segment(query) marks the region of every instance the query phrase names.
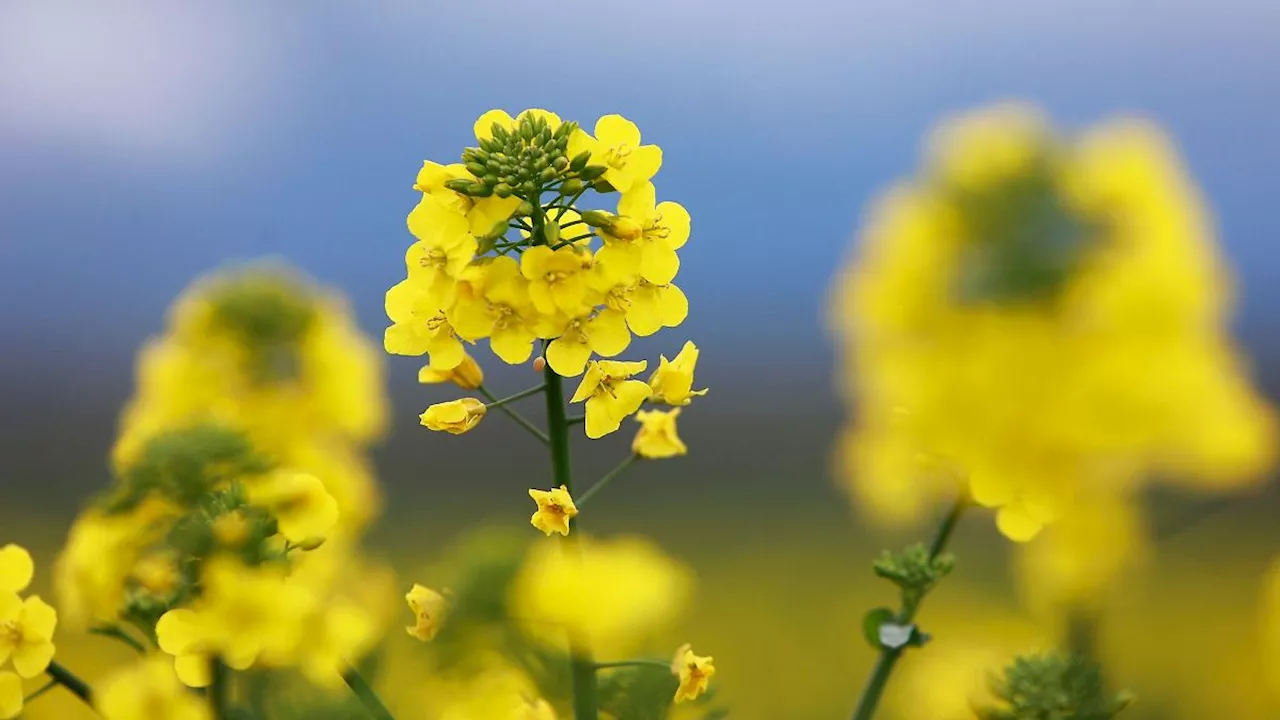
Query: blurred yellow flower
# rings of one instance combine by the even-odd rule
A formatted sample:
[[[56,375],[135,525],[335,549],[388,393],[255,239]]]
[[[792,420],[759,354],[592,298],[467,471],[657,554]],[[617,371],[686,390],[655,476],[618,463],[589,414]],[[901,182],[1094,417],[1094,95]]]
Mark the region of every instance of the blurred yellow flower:
[[[299,543],[316,538],[322,538],[333,528],[339,517],[338,502],[330,495],[321,481],[312,475],[290,469],[280,469],[248,483],[248,498],[251,503],[265,507],[272,512],[277,521],[279,532],[292,543]]]
[[[571,158],[583,152],[590,152],[592,164],[604,165],[608,168],[603,176],[606,181],[621,193],[626,193],[636,185],[648,182],[659,170],[662,162],[662,151],[657,145],[641,145],[641,133],[635,124],[620,115],[611,114],[600,117],[595,124],[593,137],[581,129],[575,131],[570,137],[567,153]]]
[[[415,617],[415,625],[406,628],[407,632],[412,636],[424,642],[432,640],[439,631],[447,608],[447,600],[446,596],[429,588],[415,583],[404,598]]]
[[[163,551],[156,551],[143,556],[134,565],[129,577],[140,587],[156,598],[168,598],[176,590],[181,578],[180,574],[171,553]]]
[[[0,720],[11,720],[18,717],[22,712],[24,705],[24,693],[21,678],[14,673],[6,671],[0,671]]]
[[[677,435],[676,419],[680,413],[680,408],[674,408],[668,411],[639,411],[635,417],[641,426],[632,444],[632,449],[636,454],[649,459],[663,459],[687,454],[687,447]]]
[[[562,485],[547,491],[531,489],[527,492],[537,505],[537,509],[531,518],[531,524],[548,536],[557,533],[566,537],[570,531],[570,520],[578,515],[578,511],[566,486]]]
[[[213,720],[205,700],[186,689],[179,681],[171,667],[160,656],[152,656],[130,667],[116,672],[101,685],[94,706],[105,720],[137,720],[141,718],[164,718],[168,720]]]
[[[634,375],[643,371],[647,365],[647,361],[629,362],[603,361],[591,361],[570,402],[586,402],[585,431],[588,438],[596,439],[615,431],[620,427],[621,421],[638,410],[641,405],[653,392],[645,382],[629,379]]]
[[[672,665],[672,673],[679,678],[679,686],[673,700],[677,703],[695,699],[706,691],[715,672],[713,658],[709,656],[698,656],[693,653],[691,645],[687,643],[678,648],[673,658]]]
[[[514,582],[510,603],[514,617],[536,618],[539,622],[530,625],[529,631],[549,643],[563,643],[566,629],[600,654],[624,654],[635,649],[635,643],[675,618],[687,599],[691,583],[691,573],[648,541],[640,538],[622,538],[600,541],[583,535],[576,548],[568,548],[562,543],[540,542],[532,547]]]
[[[126,586],[143,549],[159,538],[163,531],[156,522],[170,513],[170,509],[164,501],[146,500],[132,511],[116,515],[106,515],[95,509],[84,512],[76,519],[69,532],[66,543],[54,566],[54,591],[63,622],[71,629],[83,631],[96,622],[109,622],[115,620],[125,599]]]
[[[220,515],[215,518],[212,525],[213,536],[223,548],[236,549],[243,545],[249,538],[250,524],[244,513],[238,510],[234,510]]]
[[[445,371],[434,369],[429,365],[423,366],[418,372],[418,382],[424,384],[430,384],[450,382],[465,390],[477,389],[484,381],[484,373],[474,358],[464,352],[463,360],[454,367]]]
[[[650,400],[676,406],[688,405],[693,397],[705,395],[707,390],[692,390],[694,372],[700,351],[692,341],[687,341],[674,359],[670,361],[664,355],[660,355],[660,365],[648,382],[654,392]]]
[[[476,398],[464,398],[432,405],[420,416],[421,424],[431,430],[447,432],[451,434],[462,434],[476,427],[486,414],[486,405]]]
[[[1072,496],[1099,487],[1127,488],[1159,475],[1223,490],[1253,481],[1273,462],[1276,420],[1250,385],[1228,334],[1229,287],[1200,198],[1161,132],[1138,121],[1107,123],[1078,139],[1061,138],[1033,109],[1003,105],[950,121],[937,132],[919,179],[894,189],[874,208],[858,257],[839,282],[834,323],[842,342],[843,389],[858,419],[843,446],[844,479],[861,503],[912,520],[961,477],[975,501],[998,511],[997,522],[1004,535],[1023,542],[1062,515]]]

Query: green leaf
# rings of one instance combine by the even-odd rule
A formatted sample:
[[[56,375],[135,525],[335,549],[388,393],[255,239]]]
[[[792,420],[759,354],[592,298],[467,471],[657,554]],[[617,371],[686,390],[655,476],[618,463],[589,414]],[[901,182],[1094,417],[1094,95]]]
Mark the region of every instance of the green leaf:
[[[862,625],[865,639],[871,647],[877,650],[883,649],[879,636],[879,628],[886,623],[893,622],[896,618],[896,613],[887,607],[880,607],[869,611],[864,615]]]

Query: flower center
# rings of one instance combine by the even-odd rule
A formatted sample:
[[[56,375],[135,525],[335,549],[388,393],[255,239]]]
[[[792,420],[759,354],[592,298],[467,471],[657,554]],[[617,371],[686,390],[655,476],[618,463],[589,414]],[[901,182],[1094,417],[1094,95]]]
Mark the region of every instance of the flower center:
[[[426,328],[433,333],[438,331],[443,327],[447,326],[448,322],[446,316],[442,311],[426,321]]]
[[[619,170],[625,168],[628,159],[632,152],[632,148],[623,142],[612,146],[605,152],[604,157],[606,163],[609,167]]]
[[[15,619],[6,621],[0,625],[0,638],[6,639],[12,644],[17,644],[21,642],[23,638],[22,626],[19,621]]]
[[[557,271],[551,271],[544,274],[544,281],[548,284],[554,284],[564,279],[568,276],[568,273]]]
[[[643,235],[646,239],[651,238],[667,239],[671,233],[670,227],[664,224],[661,212],[656,212],[651,221],[643,230]]]
[[[431,248],[419,261],[421,266],[426,269],[437,268],[443,268],[447,263],[448,259],[447,255],[442,249],[436,248]]]

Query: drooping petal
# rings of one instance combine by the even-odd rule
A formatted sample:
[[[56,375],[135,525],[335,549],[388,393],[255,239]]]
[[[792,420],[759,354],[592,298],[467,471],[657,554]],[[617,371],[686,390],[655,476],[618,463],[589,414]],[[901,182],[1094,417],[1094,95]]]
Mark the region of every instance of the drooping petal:
[[[631,302],[626,314],[626,320],[632,332],[641,337],[649,336],[658,331],[663,326],[662,317],[662,308],[658,288],[646,287],[633,292],[630,298]]]
[[[593,439],[597,439],[616,431],[620,426],[620,420],[611,411],[611,407],[601,398],[593,397],[587,401],[584,426],[587,437]]]
[[[591,355],[591,347],[586,341],[578,341],[576,337],[561,336],[555,340],[547,347],[546,354],[547,362],[556,373],[564,377],[574,377],[582,373]]]
[[[598,363],[591,363],[586,370],[583,378],[570,401],[572,403],[582,402],[593,396],[604,376],[604,374]]]

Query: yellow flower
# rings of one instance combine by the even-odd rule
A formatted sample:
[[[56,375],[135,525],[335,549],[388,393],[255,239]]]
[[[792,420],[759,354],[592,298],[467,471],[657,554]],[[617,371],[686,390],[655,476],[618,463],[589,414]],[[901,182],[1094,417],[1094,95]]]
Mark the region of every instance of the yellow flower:
[[[679,259],[676,251],[687,242],[690,232],[690,216],[680,204],[667,201],[657,203],[653,184],[645,182],[634,187],[619,198],[618,215],[610,226],[601,229],[605,244],[597,255],[599,261],[626,275],[638,275],[645,280],[656,285],[667,285],[674,279],[679,269]]]
[[[22,600],[15,592],[0,590],[0,664],[11,657],[14,669],[21,678],[33,678],[44,672],[56,653],[52,638],[57,622],[56,610],[35,595]]]
[[[317,538],[322,538],[333,528],[339,518],[339,508],[337,502],[319,479],[312,475],[289,469],[281,469],[248,483],[248,498],[251,503],[263,506],[272,512],[277,521],[279,532],[294,544]]]
[[[407,222],[410,231],[419,240],[412,244],[405,255],[409,281],[419,286],[425,294],[425,302],[436,309],[449,307],[453,302],[456,292],[456,282],[465,267],[474,259],[478,246],[476,238],[470,233],[467,218],[429,194],[424,196],[408,217]]]
[[[125,598],[127,583],[143,548],[160,539],[167,524],[158,520],[166,518],[170,510],[164,502],[146,501],[133,511],[117,515],[106,515],[93,508],[77,517],[68,534],[67,541],[54,566],[54,590],[61,617],[66,626],[78,631],[86,631],[93,622],[108,622],[116,619]]]
[[[531,516],[531,524],[548,536],[558,533],[566,537],[570,531],[570,520],[577,515],[578,511],[566,487],[562,485],[548,491],[529,489],[529,495],[537,503],[537,511]]]
[[[623,313],[605,308],[589,316],[577,317],[571,320],[559,336],[546,349],[546,359],[554,371],[564,377],[573,377],[582,373],[593,352],[604,357],[611,357],[624,351],[630,343],[631,338]]]
[[[632,444],[633,452],[643,457],[651,459],[663,459],[687,454],[687,447],[677,435],[676,419],[681,411],[678,407],[667,411],[639,411],[635,418],[642,424]]]
[[[514,616],[540,619],[528,628],[538,639],[553,644],[563,643],[566,629],[578,635],[588,645],[603,655],[624,655],[638,650],[637,644],[675,619],[687,600],[691,584],[691,572],[645,539],[632,537],[602,541],[579,535],[578,547],[570,551],[561,543],[537,543],[532,546],[513,584],[510,602]]]
[[[519,121],[525,117],[540,118],[546,121],[551,131],[554,132],[562,123],[560,117],[554,113],[543,109],[532,108],[522,111],[514,119],[504,110],[496,109],[488,111],[479,117],[473,125],[474,135],[479,142],[493,138],[492,126],[496,123],[507,131],[515,130]]]
[[[683,644],[675,653],[672,664],[672,673],[679,678],[679,685],[674,698],[677,703],[695,699],[707,690],[710,680],[715,675],[715,668],[713,664],[713,658],[709,656],[698,656],[693,653],[690,644]]]
[[[444,371],[435,369],[430,365],[423,366],[418,372],[418,382],[424,384],[432,384],[446,382],[450,382],[464,389],[475,389],[481,386],[484,380],[483,371],[476,361],[468,354],[464,354],[462,361],[454,367]]]
[[[649,380],[649,384],[653,391],[652,400],[675,406],[689,405],[692,397],[706,395],[707,389],[692,391],[694,369],[700,352],[692,341],[687,341],[673,361],[668,361],[665,356],[660,356],[660,366]]]
[[[502,198],[495,196],[484,198],[473,198],[445,187],[447,181],[455,179],[475,180],[462,163],[443,165],[425,160],[423,166],[418,173],[414,189],[433,196],[451,207],[457,212],[466,216],[470,233],[476,236],[484,235],[499,222],[507,220],[519,204],[520,199],[516,197]]]
[[[642,403],[653,393],[647,384],[630,378],[646,368],[648,362],[591,361],[580,384],[570,402],[585,402],[586,411],[585,432],[589,438],[596,439],[615,431],[621,426],[621,421],[637,411]]]
[[[470,341],[489,336],[491,347],[496,355],[509,364],[524,363],[532,353],[533,341],[538,337],[536,312],[529,298],[528,282],[523,276],[515,259],[503,255],[489,263],[483,277],[483,289],[480,293],[460,295],[450,318],[457,333]]]
[[[222,547],[232,549],[240,548],[249,538],[249,534],[251,529],[249,521],[241,511],[238,510],[222,514],[214,519],[212,528],[214,537]]]
[[[594,128],[595,138],[580,130],[575,131],[570,138],[567,153],[571,158],[586,150],[591,153],[591,163],[608,166],[603,178],[622,194],[636,185],[649,181],[660,168],[662,161],[662,151],[657,145],[641,145],[641,134],[636,125],[620,115],[612,114],[599,118]]]
[[[131,576],[137,585],[152,595],[158,598],[168,598],[176,590],[181,578],[171,553],[158,550],[143,557],[134,565]]]
[[[464,349],[444,311],[432,304],[429,295],[423,287],[410,280],[403,280],[386,292],[385,310],[393,324],[386,329],[384,335],[384,348],[390,353],[402,355],[416,355],[428,353],[431,367],[441,371],[447,371],[457,366],[465,355]]]
[[[420,417],[421,424],[433,431],[444,431],[455,435],[464,433],[474,428],[483,418],[487,409],[484,403],[474,398],[465,398],[457,400],[433,404]]]
[[[415,617],[415,625],[406,628],[407,632],[412,636],[424,642],[432,640],[439,631],[447,610],[447,597],[439,592],[415,583],[404,598]]]
[[[168,720],[213,720],[206,702],[186,689],[178,679],[171,667],[158,656],[152,656],[131,667],[117,672],[104,682],[96,696],[95,707],[105,720],[136,720],[140,718],[164,718]]]
[[[999,107],[950,121],[936,134],[919,178],[890,192],[870,214],[860,255],[840,282],[835,311],[842,352],[843,386],[857,421],[843,447],[848,482],[862,507],[899,508],[904,519],[955,487],[939,478],[961,478],[975,501],[996,510],[998,527],[1009,539],[1027,541],[1070,511],[1070,499],[1132,489],[1157,478],[1230,490],[1256,481],[1276,458],[1276,421],[1271,411],[1253,389],[1229,335],[1229,285],[1201,199],[1162,133],[1134,120],[1109,123],[1078,138],[1059,137],[1037,112],[1019,107]]]
[[[674,284],[656,285],[641,278],[636,284],[628,289],[627,294],[626,317],[629,328],[638,336],[648,336],[663,328],[671,328],[679,326],[687,317],[689,308],[687,298],[681,289]]]
[[[522,274],[528,281],[528,293],[533,306],[543,315],[554,315],[559,312],[575,317],[591,307],[587,302],[588,285],[579,254],[573,247],[565,247],[555,250],[545,245],[538,245],[529,248],[521,254],[520,265]]]
[[[12,720],[20,715],[24,706],[24,693],[21,678],[14,673],[6,671],[0,671],[0,720]]]
[[[34,564],[30,554],[26,549],[15,544],[8,544],[0,549],[0,592],[17,594],[25,590],[32,580],[34,573]]]

